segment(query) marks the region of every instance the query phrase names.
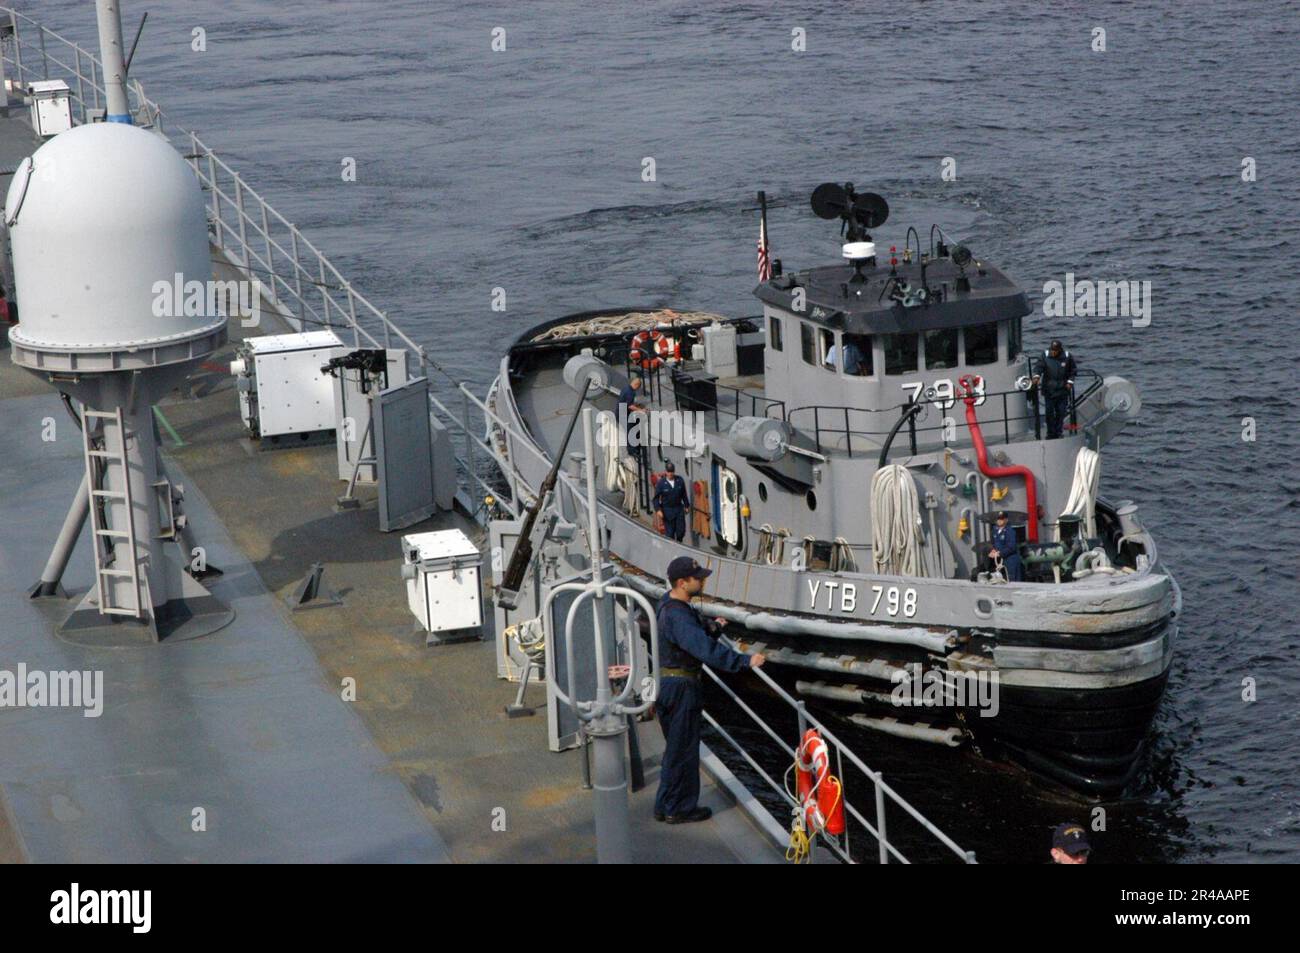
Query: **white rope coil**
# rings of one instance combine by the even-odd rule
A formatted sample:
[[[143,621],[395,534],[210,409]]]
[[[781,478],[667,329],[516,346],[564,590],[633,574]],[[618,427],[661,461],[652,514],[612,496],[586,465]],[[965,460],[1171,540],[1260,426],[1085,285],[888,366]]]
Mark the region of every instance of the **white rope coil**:
[[[879,468],[872,477],[870,502],[873,538],[873,561],[875,573],[922,577],[928,575],[924,560],[925,546],[920,517],[919,497],[914,479],[905,467],[894,464]]]

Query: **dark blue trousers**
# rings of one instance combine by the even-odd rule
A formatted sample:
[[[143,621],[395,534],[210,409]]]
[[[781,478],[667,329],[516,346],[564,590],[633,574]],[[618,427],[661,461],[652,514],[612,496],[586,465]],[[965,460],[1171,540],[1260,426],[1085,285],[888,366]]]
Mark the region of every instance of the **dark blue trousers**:
[[[701,737],[702,711],[701,685],[698,678],[669,676],[662,679],[659,695],[655,703],[656,714],[666,741],[654,811],[665,816],[687,814],[698,806],[700,787],[700,762],[699,749]]]
[[[663,510],[664,524],[664,536],[681,542],[685,535],[685,511],[681,509],[674,510],[666,508]]]
[[[1068,392],[1057,395],[1044,394],[1045,400],[1047,429],[1047,439],[1056,439],[1062,437],[1062,433],[1069,411],[1070,396]]]

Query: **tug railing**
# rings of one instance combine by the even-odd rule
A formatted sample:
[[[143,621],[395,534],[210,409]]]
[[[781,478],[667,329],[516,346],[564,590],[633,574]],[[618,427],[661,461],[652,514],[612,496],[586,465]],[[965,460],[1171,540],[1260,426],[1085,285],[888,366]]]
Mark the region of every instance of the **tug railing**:
[[[878,453],[891,428],[908,404],[900,404],[891,408],[871,409],[842,405],[810,405],[790,409],[784,418],[814,439],[818,453],[841,451],[849,456]],[[1005,444],[1031,429],[1036,439],[1041,439],[1044,415],[1034,389],[986,392],[984,405],[1001,412],[981,420],[986,440],[992,444]],[[920,449],[955,446],[958,442],[947,439],[945,417],[952,415],[951,426],[956,433],[966,429],[965,421],[958,414],[949,414],[962,402],[959,397],[921,399],[928,417],[933,411],[936,423],[920,426],[912,418],[905,429],[911,455]],[[1077,407],[1102,386],[1102,379],[1094,370],[1080,369],[1077,373],[1077,383],[1069,409],[1071,428],[1078,427]],[[1025,401],[1024,412],[1012,407],[1010,401],[1018,398]],[[873,428],[873,415],[879,415],[880,429]],[[854,426],[861,419],[864,426]]]
[[[844,784],[844,807],[846,815],[851,818],[875,840],[879,863],[888,864],[892,859],[905,864],[911,863],[889,838],[886,814],[887,804],[892,804],[914,820],[962,863],[977,864],[975,853],[962,848],[893,789],[878,771],[874,771],[823,723],[808,713],[804,702],[793,697],[761,669],[750,669],[781,702],[793,709],[798,725],[798,737],[802,738],[807,728],[815,728],[833,753],[838,779],[845,782],[845,763],[852,765],[873,787],[874,823],[855,806],[850,796],[856,782]],[[784,777],[778,780],[765,770],[733,735],[719,723],[707,707],[703,714],[704,720],[787,805],[793,815],[801,811],[801,805],[787,788]],[[723,693],[793,762],[797,751],[719,676],[706,666],[703,671]],[[850,850],[850,828],[846,826],[845,833],[838,837],[821,832],[815,840],[845,863],[857,863]]]

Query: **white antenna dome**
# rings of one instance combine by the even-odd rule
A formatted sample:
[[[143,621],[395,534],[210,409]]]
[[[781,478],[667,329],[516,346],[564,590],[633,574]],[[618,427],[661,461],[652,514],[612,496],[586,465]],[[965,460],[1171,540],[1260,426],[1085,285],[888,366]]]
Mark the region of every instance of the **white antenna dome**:
[[[875,243],[866,241],[844,243],[842,247],[842,257],[851,261],[862,261],[875,257]]]
[[[77,126],[47,142],[22,164],[9,189],[4,216],[10,232],[20,323],[10,334],[14,343],[35,351],[111,351],[176,342],[209,334],[226,323],[223,315],[176,313],[175,299],[160,303],[159,283],[202,282],[205,290],[212,274],[204,200],[195,174],[175,150],[157,134],[120,122]]]

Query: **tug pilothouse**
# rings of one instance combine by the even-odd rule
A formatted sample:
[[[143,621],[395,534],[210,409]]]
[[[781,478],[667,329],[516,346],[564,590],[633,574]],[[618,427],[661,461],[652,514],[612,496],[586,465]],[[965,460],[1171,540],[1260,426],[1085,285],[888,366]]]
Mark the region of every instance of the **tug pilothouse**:
[[[562,459],[575,391],[595,382],[604,435],[600,468],[612,552],[648,595],[664,591],[663,568],[676,555],[688,555],[711,568],[705,610],[728,617],[812,698],[849,709],[848,717],[864,727],[948,745],[974,739],[1068,785],[1092,791],[1122,789],[1135,767],[1171,660],[1178,594],[1131,502],[1101,496],[1101,451],[1141,410],[1135,386],[1085,368],[1073,369],[1068,392],[1046,393],[1043,351],[1023,346],[1028,297],[1005,273],[933,226],[926,244],[912,227],[900,248],[872,238],[889,217],[884,198],[829,182],[811,195],[814,214],[840,223],[841,261],[800,271],[760,270],[761,314],[732,317],[686,310],[619,308],[571,314],[530,330],[511,347],[490,397],[498,415],[533,441],[541,454],[512,452],[505,427],[491,435],[503,472],[526,500],[544,480],[541,459]],[[879,707],[901,667],[914,663],[952,678],[968,675],[1001,679],[998,717],[973,719],[962,706],[942,705],[907,714]],[[661,482],[670,463],[689,489],[686,519],[662,512]]]

